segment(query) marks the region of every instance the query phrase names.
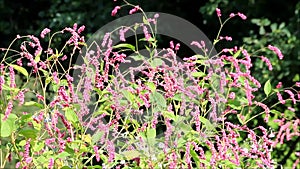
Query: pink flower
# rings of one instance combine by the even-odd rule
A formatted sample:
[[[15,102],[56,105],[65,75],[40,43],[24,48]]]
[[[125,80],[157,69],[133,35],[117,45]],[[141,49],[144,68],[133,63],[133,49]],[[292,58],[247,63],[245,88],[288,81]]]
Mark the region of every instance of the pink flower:
[[[110,36],[110,33],[106,33],[103,39],[103,41],[101,45],[103,47],[106,45],[107,41]]]
[[[52,169],[54,164],[54,159],[52,158],[49,159],[48,169]]]
[[[300,82],[296,82],[295,85],[298,87],[300,87]]]
[[[148,42],[151,37],[151,35],[149,34],[146,26],[143,26],[143,31],[146,39]]]
[[[36,97],[39,99],[37,100],[41,100],[44,101],[44,97],[42,95],[38,94],[36,94]]]
[[[94,150],[97,162],[101,161],[100,160],[100,156],[98,151],[98,147],[96,146],[93,147]]]
[[[234,17],[235,15],[236,14],[232,13],[228,16],[230,16],[230,18]]]
[[[159,15],[157,12],[154,16],[155,20],[156,19],[160,16]]]
[[[53,72],[53,79],[56,84],[60,83],[59,82],[59,80],[57,72]]]
[[[221,17],[221,10],[218,8],[216,8],[216,12],[218,17]]]
[[[225,35],[225,40],[230,41],[232,41],[232,37],[226,36]]]
[[[20,66],[22,66],[22,58],[18,58],[20,59],[17,59],[17,64]]]
[[[289,110],[293,112],[295,112],[295,109],[291,107],[288,107],[288,111]]]
[[[266,63],[268,67],[268,68],[271,72],[272,68],[273,70],[272,65],[269,59],[263,56],[261,56],[262,61]]]
[[[65,55],[60,59],[63,61],[67,59],[67,56]]]
[[[132,14],[138,11],[139,9],[140,11],[140,8],[138,4],[137,6],[136,6],[128,12],[130,13],[128,14]]]
[[[180,45],[180,43],[177,43],[175,47],[176,52],[178,49],[179,51]]]
[[[79,34],[84,31],[85,27],[83,24],[78,30],[77,33],[78,31],[78,35]]]
[[[10,100],[6,109],[4,118],[1,120],[5,121],[7,119],[11,112],[13,107],[13,104],[11,100]]]
[[[170,48],[173,49],[174,49],[174,45],[173,41],[170,41]]]
[[[282,96],[278,91],[277,94],[278,100],[279,100],[281,104],[285,104],[285,100],[283,100]]]
[[[231,99],[234,99],[235,97],[235,93],[233,92],[231,92],[228,97]]]
[[[24,102],[24,96],[25,98],[24,93],[21,89],[21,92],[20,90],[16,97],[18,100],[19,98],[19,106],[23,104]]]
[[[293,103],[296,104],[296,100],[292,91],[288,90],[285,90],[283,91],[289,94],[291,99],[292,99]]]
[[[10,86],[11,88],[15,88],[16,87],[15,80],[15,74],[14,70],[12,66],[9,67],[10,74],[9,72],[10,78]]]
[[[121,7],[119,6],[117,6],[112,10],[111,15],[111,16],[115,16],[117,13],[120,8],[121,10]]]
[[[277,47],[270,45],[268,45],[268,48],[271,50],[276,53],[280,60],[282,60],[284,56],[283,56],[281,52]]]
[[[40,35],[42,39],[43,38],[44,38],[46,34],[48,34],[51,30],[47,28],[45,28],[41,33]]]
[[[248,18],[242,13],[238,12],[238,14],[237,14],[241,19],[246,20]]]
[[[278,89],[282,87],[282,82],[279,82],[276,86],[277,90]]]
[[[4,76],[0,76],[0,94],[2,91],[3,86],[5,83]]]

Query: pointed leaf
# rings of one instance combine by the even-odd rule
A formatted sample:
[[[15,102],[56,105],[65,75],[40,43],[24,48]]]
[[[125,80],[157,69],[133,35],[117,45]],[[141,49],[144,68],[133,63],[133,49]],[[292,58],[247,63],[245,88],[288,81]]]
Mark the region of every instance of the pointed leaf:
[[[28,78],[28,73],[26,69],[17,65],[11,64],[9,65],[11,66],[16,70],[21,73]]]
[[[135,51],[135,47],[133,45],[125,43],[123,43],[113,46],[113,48],[127,48],[133,50],[131,51]]]
[[[269,79],[265,84],[264,87],[264,92],[268,97],[271,92],[272,88],[270,81]]]

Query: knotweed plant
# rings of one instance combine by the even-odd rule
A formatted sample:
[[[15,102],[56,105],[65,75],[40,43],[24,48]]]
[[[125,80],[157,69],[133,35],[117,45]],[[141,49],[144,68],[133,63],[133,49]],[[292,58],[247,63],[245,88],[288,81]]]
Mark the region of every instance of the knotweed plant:
[[[300,81],[290,88],[283,88],[281,83],[275,84],[268,80],[262,85],[251,71],[253,61],[260,62],[271,72],[273,68],[266,50],[272,50],[279,60],[283,60],[283,55],[279,49],[271,44],[253,53],[248,52],[245,46],[237,46],[223,49],[216,54],[212,52],[214,46],[223,41],[232,41],[231,37],[222,33],[222,29],[230,19],[248,19],[243,13],[231,13],[225,21],[220,9],[215,10],[221,26],[211,47],[204,41],[191,40],[190,45],[197,47],[201,52],[189,57],[178,55],[181,45],[172,41],[160,50],[158,46],[159,37],[156,31],[159,26],[159,13],[148,17],[142,8],[124,1],[124,5],[115,7],[110,15],[114,16],[125,7],[130,7],[129,14],[142,13],[142,21],[131,25],[125,25],[104,33],[100,38],[101,42],[86,43],[82,33],[86,27],[75,25],[53,33],[48,27],[42,31],[39,38],[33,35],[16,37],[8,48],[1,48],[0,69],[0,99],[1,134],[0,167],[31,168],[195,168],[275,168],[281,166],[276,155],[277,150],[287,148],[290,141],[299,140],[299,120]],[[291,151],[288,167],[297,168],[299,165],[300,147],[295,146]],[[62,40],[68,37],[62,46],[53,46],[52,42],[57,38]],[[130,32],[135,35],[133,41],[125,36]],[[82,64],[73,64],[76,59]],[[136,35],[138,31],[143,32],[141,36]],[[117,38],[119,43],[113,43]],[[138,63],[134,67],[132,62]],[[270,100],[277,100],[271,104]]]

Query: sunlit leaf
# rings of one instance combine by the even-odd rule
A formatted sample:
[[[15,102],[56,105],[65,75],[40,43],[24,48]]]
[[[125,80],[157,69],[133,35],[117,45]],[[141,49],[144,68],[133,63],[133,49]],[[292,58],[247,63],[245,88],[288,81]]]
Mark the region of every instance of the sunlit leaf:
[[[271,92],[272,88],[270,81],[269,79],[265,84],[264,87],[264,92],[268,97]]]
[[[116,49],[117,48],[127,48],[133,50],[131,51],[135,51],[135,47],[133,45],[125,43],[120,43],[122,44],[119,44],[112,47]]]
[[[26,77],[28,78],[28,73],[26,69],[20,66],[12,64],[9,65],[11,66],[16,70],[21,73]]]

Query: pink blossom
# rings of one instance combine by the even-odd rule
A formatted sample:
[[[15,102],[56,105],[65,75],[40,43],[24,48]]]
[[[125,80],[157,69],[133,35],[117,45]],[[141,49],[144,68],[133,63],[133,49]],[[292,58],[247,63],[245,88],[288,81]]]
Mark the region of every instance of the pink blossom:
[[[79,34],[84,31],[85,27],[83,24],[78,30],[77,33],[78,31],[78,35]]]
[[[296,104],[296,100],[292,91],[288,90],[284,90],[285,92],[289,94],[291,99],[292,99],[293,103]]]
[[[63,61],[67,59],[67,56],[65,55],[60,59]]]
[[[103,41],[101,45],[103,47],[106,45],[107,41],[110,36],[110,33],[106,33],[103,39]]]
[[[18,58],[20,59],[17,59],[17,64],[20,66],[22,66],[22,58]]]
[[[51,30],[47,28],[45,28],[41,33],[40,35],[42,39],[43,38],[44,38],[46,34],[48,34]]]
[[[278,89],[282,87],[282,82],[279,82],[276,86],[277,90]]]
[[[49,159],[48,169],[52,169],[54,166],[54,159],[52,158]]]
[[[283,56],[281,52],[277,47],[270,45],[268,45],[268,48],[271,50],[276,53],[280,60],[282,60],[284,56]]]
[[[151,35],[149,34],[146,26],[143,26],[143,31],[146,39],[148,42],[151,37]]]
[[[98,151],[98,147],[97,146],[93,146],[93,147],[95,154],[97,162],[101,161],[100,160],[100,156]]]
[[[235,93],[233,92],[231,92],[228,97],[231,99],[234,99],[235,97]]]
[[[19,91],[16,97],[18,100],[19,98],[19,106],[20,106],[25,103],[24,102],[25,95],[24,97],[24,93],[21,89],[21,91]]]
[[[2,92],[3,86],[5,83],[4,76],[0,76],[0,94]]]
[[[242,13],[238,12],[237,14],[241,19],[246,20],[248,18]]]
[[[221,10],[218,8],[216,8],[216,12],[218,17],[221,17]]]
[[[7,119],[11,112],[13,107],[13,104],[11,100],[10,100],[6,109],[4,117],[2,120],[5,121]]]
[[[140,8],[138,4],[137,6],[136,6],[128,12],[130,13],[128,14],[133,14],[139,10],[140,10]]]
[[[59,79],[57,75],[58,75],[57,72],[53,72],[52,76],[53,74],[53,79],[56,85],[57,84],[59,83]]]
[[[288,111],[289,110],[293,112],[295,112],[295,109],[291,107],[288,107]]]
[[[232,37],[226,36],[225,35],[225,40],[230,41],[232,41]]]
[[[175,50],[178,51],[180,47],[180,43],[177,43],[175,47]]]
[[[159,15],[157,12],[154,16],[155,20],[156,19],[160,16]]]
[[[231,18],[235,16],[235,15],[236,14],[232,13],[228,16]]]
[[[121,29],[119,30],[120,40],[124,42],[126,41],[125,37],[125,33],[129,30],[129,27],[128,27],[124,29]]]
[[[285,104],[285,100],[283,100],[282,96],[278,91],[277,94],[278,100],[279,100],[281,104]]]
[[[10,73],[9,71],[10,79],[10,86],[11,88],[15,88],[16,87],[15,80],[15,74],[14,70],[12,66],[10,66],[9,69]]]
[[[300,87],[300,82],[296,82],[295,85],[298,87]]]
[[[36,94],[36,97],[39,99],[37,100],[41,100],[44,101],[44,97],[42,95],[38,94]]]
[[[174,49],[174,42],[172,41],[170,41],[170,48],[173,49]]]
[[[266,63],[268,67],[268,68],[271,72],[272,68],[273,70],[272,65],[269,59],[263,56],[261,56],[262,61]]]
[[[265,120],[267,123],[270,114],[270,110],[268,106],[260,102],[256,102],[255,100],[255,104],[263,108],[266,114]]]

